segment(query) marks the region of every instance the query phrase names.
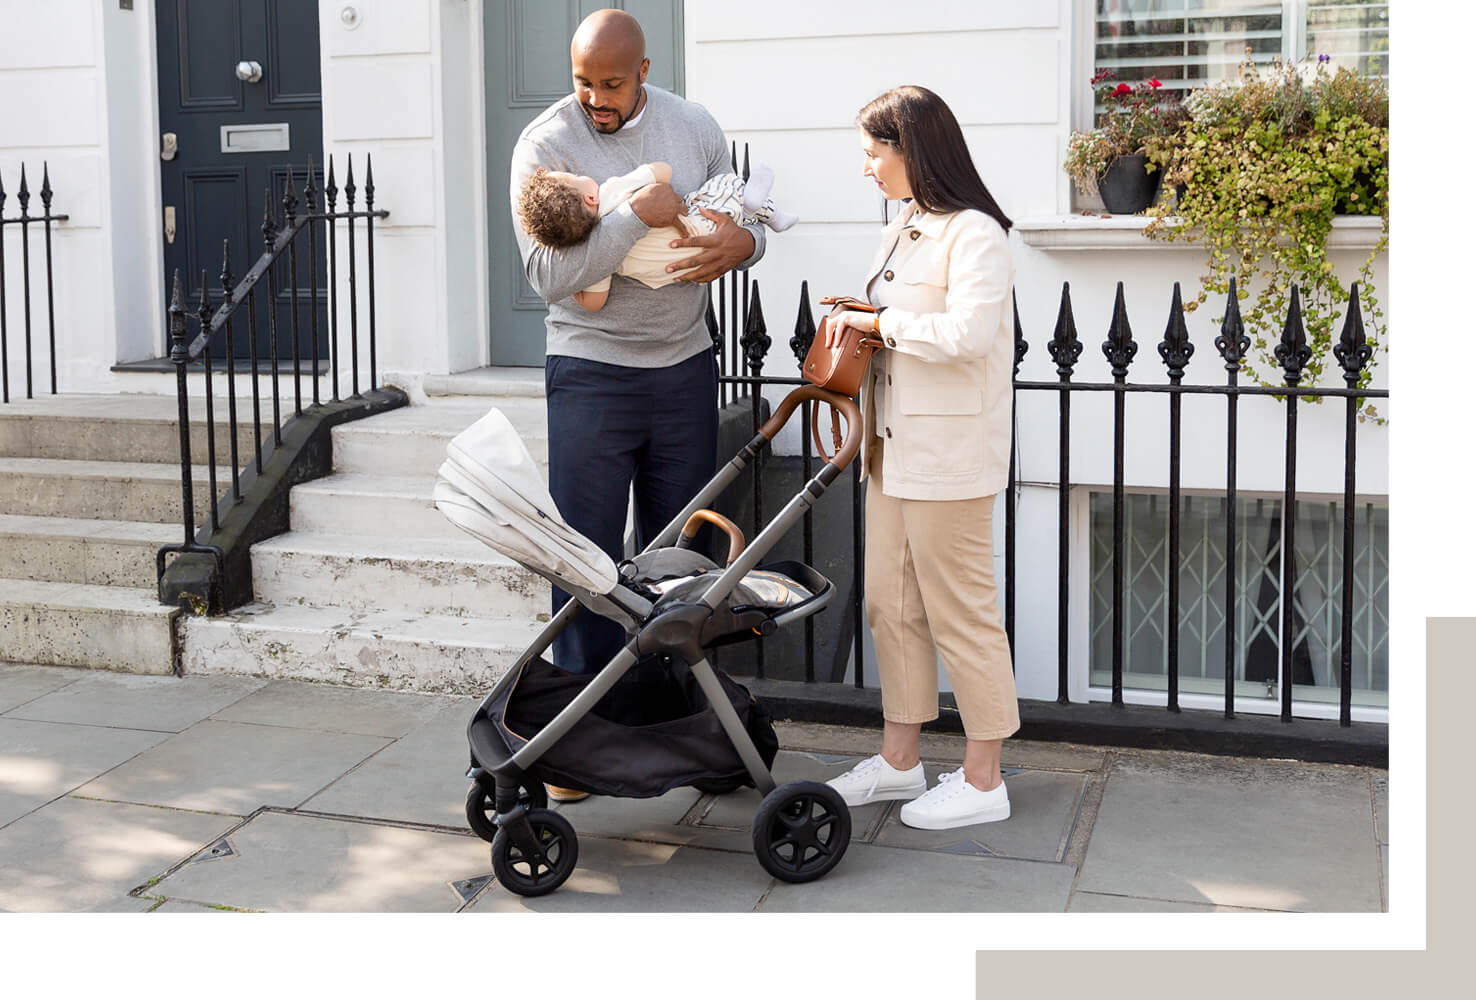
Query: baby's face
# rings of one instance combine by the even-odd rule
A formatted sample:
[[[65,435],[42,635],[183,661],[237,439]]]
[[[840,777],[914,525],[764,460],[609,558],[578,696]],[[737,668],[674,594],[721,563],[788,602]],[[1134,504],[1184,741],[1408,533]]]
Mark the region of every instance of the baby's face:
[[[591,177],[558,171],[551,171],[550,175],[574,187],[582,196],[586,207],[591,214],[597,214],[599,209],[599,184]]]

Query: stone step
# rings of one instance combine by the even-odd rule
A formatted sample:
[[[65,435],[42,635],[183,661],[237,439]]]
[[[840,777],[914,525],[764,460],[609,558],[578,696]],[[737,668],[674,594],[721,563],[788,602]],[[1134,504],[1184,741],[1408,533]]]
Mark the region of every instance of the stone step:
[[[161,675],[173,673],[173,621],[180,611],[160,604],[154,590],[44,581],[0,579],[0,660]]]
[[[259,601],[279,605],[329,606],[362,611],[387,608],[417,614],[533,619],[550,611],[550,586],[543,578],[468,536],[452,539],[323,534],[294,530],[254,545],[251,554],[254,593]]]
[[[469,537],[435,508],[433,503],[434,475],[388,476],[363,473],[336,473],[292,487],[290,498],[290,523],[293,530],[318,534],[448,539],[463,540]]]
[[[182,522],[179,465],[159,463],[0,457],[0,513],[92,519],[97,518],[168,524]],[[202,525],[209,507],[208,470],[198,466],[193,469],[196,525]],[[223,496],[230,488],[229,469],[217,469],[217,488]]]
[[[188,617],[183,620],[181,661],[183,674],[233,674],[295,679],[396,690],[475,695],[485,694],[544,627],[542,622],[516,619],[486,619],[274,605],[256,602],[215,618]]]
[[[106,520],[0,514],[0,577],[21,580],[39,580],[119,587],[153,588],[156,583],[155,555],[160,546],[183,541],[182,529],[178,525]]]
[[[178,399],[171,395],[120,394],[114,395],[74,394],[14,400],[0,408],[0,455],[15,457],[138,462],[179,464]],[[192,461],[208,463],[206,412],[203,400],[190,401]],[[238,451],[243,467],[255,442],[249,399],[238,401]],[[217,465],[229,465],[228,403],[218,398],[215,402]],[[270,424],[263,429],[263,440],[270,440]]]
[[[432,398],[439,396],[462,396],[535,397],[541,400],[545,394],[544,372],[541,368],[503,367],[488,367],[449,375],[424,375],[423,391]]]
[[[547,456],[546,414],[543,399],[512,397],[482,398],[461,396],[434,399],[427,405],[406,407],[361,420],[340,425],[332,430],[334,471],[408,476],[423,475],[434,476],[445,456],[446,447],[451,439],[487,413],[494,405],[503,411],[518,431],[534,460],[546,470]]]

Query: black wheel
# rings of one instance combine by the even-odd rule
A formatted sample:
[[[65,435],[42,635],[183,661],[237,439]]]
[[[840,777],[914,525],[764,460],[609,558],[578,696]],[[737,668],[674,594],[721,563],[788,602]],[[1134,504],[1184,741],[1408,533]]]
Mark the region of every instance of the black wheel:
[[[721,795],[729,794],[742,788],[748,783],[745,779],[740,778],[736,779],[706,779],[694,782],[693,787],[706,794]]]
[[[499,883],[511,891],[526,897],[545,895],[559,888],[574,870],[578,854],[577,837],[571,824],[558,813],[545,809],[536,809],[528,812],[526,818],[538,847],[536,854],[528,855],[514,843],[507,828],[499,828],[491,847],[493,869]]]
[[[466,817],[470,829],[485,841],[491,842],[496,837],[495,810],[492,796],[484,792],[478,784],[474,783],[469,790],[466,802]],[[531,788],[520,786],[518,802],[529,809],[546,809],[548,804],[545,788],[541,782],[534,782]]]
[[[830,786],[819,782],[803,781],[782,785],[765,797],[753,821],[752,834],[753,847],[759,863],[773,876],[789,883],[809,882],[822,876],[839,863],[849,845],[851,833],[851,816],[842,796]]]

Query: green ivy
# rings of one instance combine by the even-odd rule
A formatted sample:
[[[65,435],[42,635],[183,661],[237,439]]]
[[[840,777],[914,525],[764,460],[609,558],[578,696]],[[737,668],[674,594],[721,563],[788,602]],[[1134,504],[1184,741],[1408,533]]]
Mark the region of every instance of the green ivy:
[[[1199,295],[1185,304],[1186,313],[1195,310],[1211,293],[1226,294],[1234,276],[1242,299],[1241,314],[1253,347],[1241,368],[1264,386],[1282,385],[1285,381],[1274,356],[1294,284],[1298,287],[1312,359],[1304,371],[1303,385],[1320,385],[1349,293],[1327,259],[1327,243],[1335,214],[1380,215],[1384,224],[1380,239],[1359,269],[1359,294],[1368,342],[1374,353],[1358,384],[1366,388],[1385,345],[1383,315],[1372,278],[1376,259],[1388,246],[1388,101],[1385,83],[1341,69],[1330,75],[1321,63],[1309,75],[1285,65],[1263,74],[1248,63],[1237,80],[1194,91],[1184,101],[1190,116],[1178,133],[1149,152],[1168,163],[1159,203],[1149,210],[1148,236],[1165,240],[1193,240],[1206,248],[1207,266]],[[1363,416],[1380,419],[1373,407],[1364,405]]]

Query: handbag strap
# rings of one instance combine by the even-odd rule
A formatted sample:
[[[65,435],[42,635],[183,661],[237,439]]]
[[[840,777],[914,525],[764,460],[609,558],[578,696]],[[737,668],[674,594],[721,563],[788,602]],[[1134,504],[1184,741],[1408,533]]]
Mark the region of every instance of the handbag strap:
[[[828,464],[833,461],[834,454],[827,452],[820,432],[820,400],[813,400],[811,404],[811,425],[812,437],[818,453],[824,462]],[[829,407],[831,418],[831,430],[835,451],[839,452],[843,444],[840,426],[840,419],[838,411],[833,407]]]

